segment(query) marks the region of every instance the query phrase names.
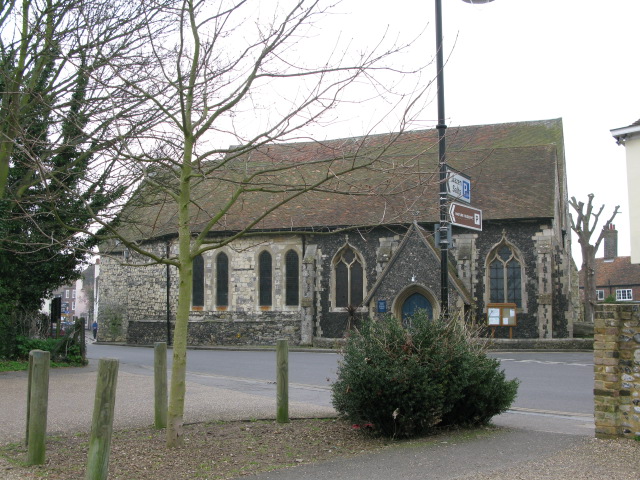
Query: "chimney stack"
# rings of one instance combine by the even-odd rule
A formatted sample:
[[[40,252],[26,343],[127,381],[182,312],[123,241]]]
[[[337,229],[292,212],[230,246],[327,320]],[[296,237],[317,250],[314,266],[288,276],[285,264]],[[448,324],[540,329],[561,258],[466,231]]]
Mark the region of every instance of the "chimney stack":
[[[608,228],[604,227],[604,260],[612,260],[617,258],[617,247],[618,233],[613,224],[609,224]]]

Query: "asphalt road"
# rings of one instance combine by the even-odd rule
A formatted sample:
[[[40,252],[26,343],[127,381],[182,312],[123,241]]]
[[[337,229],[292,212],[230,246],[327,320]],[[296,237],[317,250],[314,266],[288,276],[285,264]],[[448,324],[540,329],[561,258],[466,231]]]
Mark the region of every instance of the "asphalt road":
[[[490,355],[499,359],[507,377],[520,379],[519,394],[511,410],[495,419],[496,424],[553,432],[586,435],[593,435],[593,354],[585,352],[497,352]],[[275,396],[276,364],[275,352],[270,350],[251,351],[247,350],[189,350],[188,355],[187,377],[190,382],[205,386],[221,388],[246,394],[270,397]],[[335,380],[340,355],[333,352],[322,353],[312,352],[289,352],[290,399],[294,402],[302,402],[323,407],[331,407],[330,385]],[[121,370],[134,374],[153,375],[153,349],[147,348],[91,344],[88,349],[89,359],[108,358],[119,358]],[[167,362],[171,365],[171,354]]]

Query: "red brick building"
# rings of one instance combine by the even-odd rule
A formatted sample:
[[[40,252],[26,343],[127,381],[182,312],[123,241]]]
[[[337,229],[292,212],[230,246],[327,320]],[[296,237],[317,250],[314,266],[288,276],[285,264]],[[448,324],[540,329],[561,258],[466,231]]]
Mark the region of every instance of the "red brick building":
[[[605,232],[604,243],[604,257],[595,259],[595,280],[597,299],[600,303],[610,297],[617,301],[640,301],[640,264],[632,264],[630,256],[617,256],[617,241],[618,233],[613,224],[611,228]],[[580,276],[581,282],[580,286],[581,292],[581,296],[583,291],[582,271]]]

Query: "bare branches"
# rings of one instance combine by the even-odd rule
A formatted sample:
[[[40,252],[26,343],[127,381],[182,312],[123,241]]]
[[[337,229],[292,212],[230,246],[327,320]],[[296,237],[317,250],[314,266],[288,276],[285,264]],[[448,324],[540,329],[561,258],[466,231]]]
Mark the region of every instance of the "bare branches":
[[[603,204],[595,214],[593,204],[594,194],[589,194],[586,209],[584,202],[578,202],[575,197],[571,197],[569,203],[576,213],[576,220],[571,215],[571,228],[577,234],[579,243],[581,247],[582,259],[582,270],[584,289],[584,311],[585,321],[589,322],[593,322],[593,312],[596,301],[595,268],[595,256],[607,230],[619,212],[619,206],[616,206],[612,214],[601,230],[595,242],[591,244],[591,238],[598,224],[599,219],[604,209]]]

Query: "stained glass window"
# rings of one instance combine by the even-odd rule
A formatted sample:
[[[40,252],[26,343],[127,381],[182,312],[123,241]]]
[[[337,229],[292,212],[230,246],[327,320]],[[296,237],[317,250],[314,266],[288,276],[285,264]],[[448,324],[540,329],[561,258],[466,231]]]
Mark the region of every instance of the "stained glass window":
[[[363,295],[364,273],[361,261],[351,247],[347,247],[340,252],[334,264],[335,280],[335,303],[336,307],[343,307],[352,306],[359,307],[363,300]]]
[[[259,306],[272,306],[272,258],[270,253],[264,250],[259,256]]]
[[[522,279],[521,264],[510,247],[506,245],[502,245],[495,250],[489,261],[489,273],[490,303],[515,303],[519,308],[522,307]]]
[[[220,252],[216,258],[216,306],[228,306],[229,302],[229,262],[228,257],[224,252]]]
[[[192,283],[192,307],[204,307],[204,260],[202,255],[197,255],[193,260]]]
[[[299,257],[296,251],[290,249],[285,256],[285,265],[286,269],[285,276],[285,286],[286,290],[285,295],[285,304],[288,306],[295,306],[299,304]]]

